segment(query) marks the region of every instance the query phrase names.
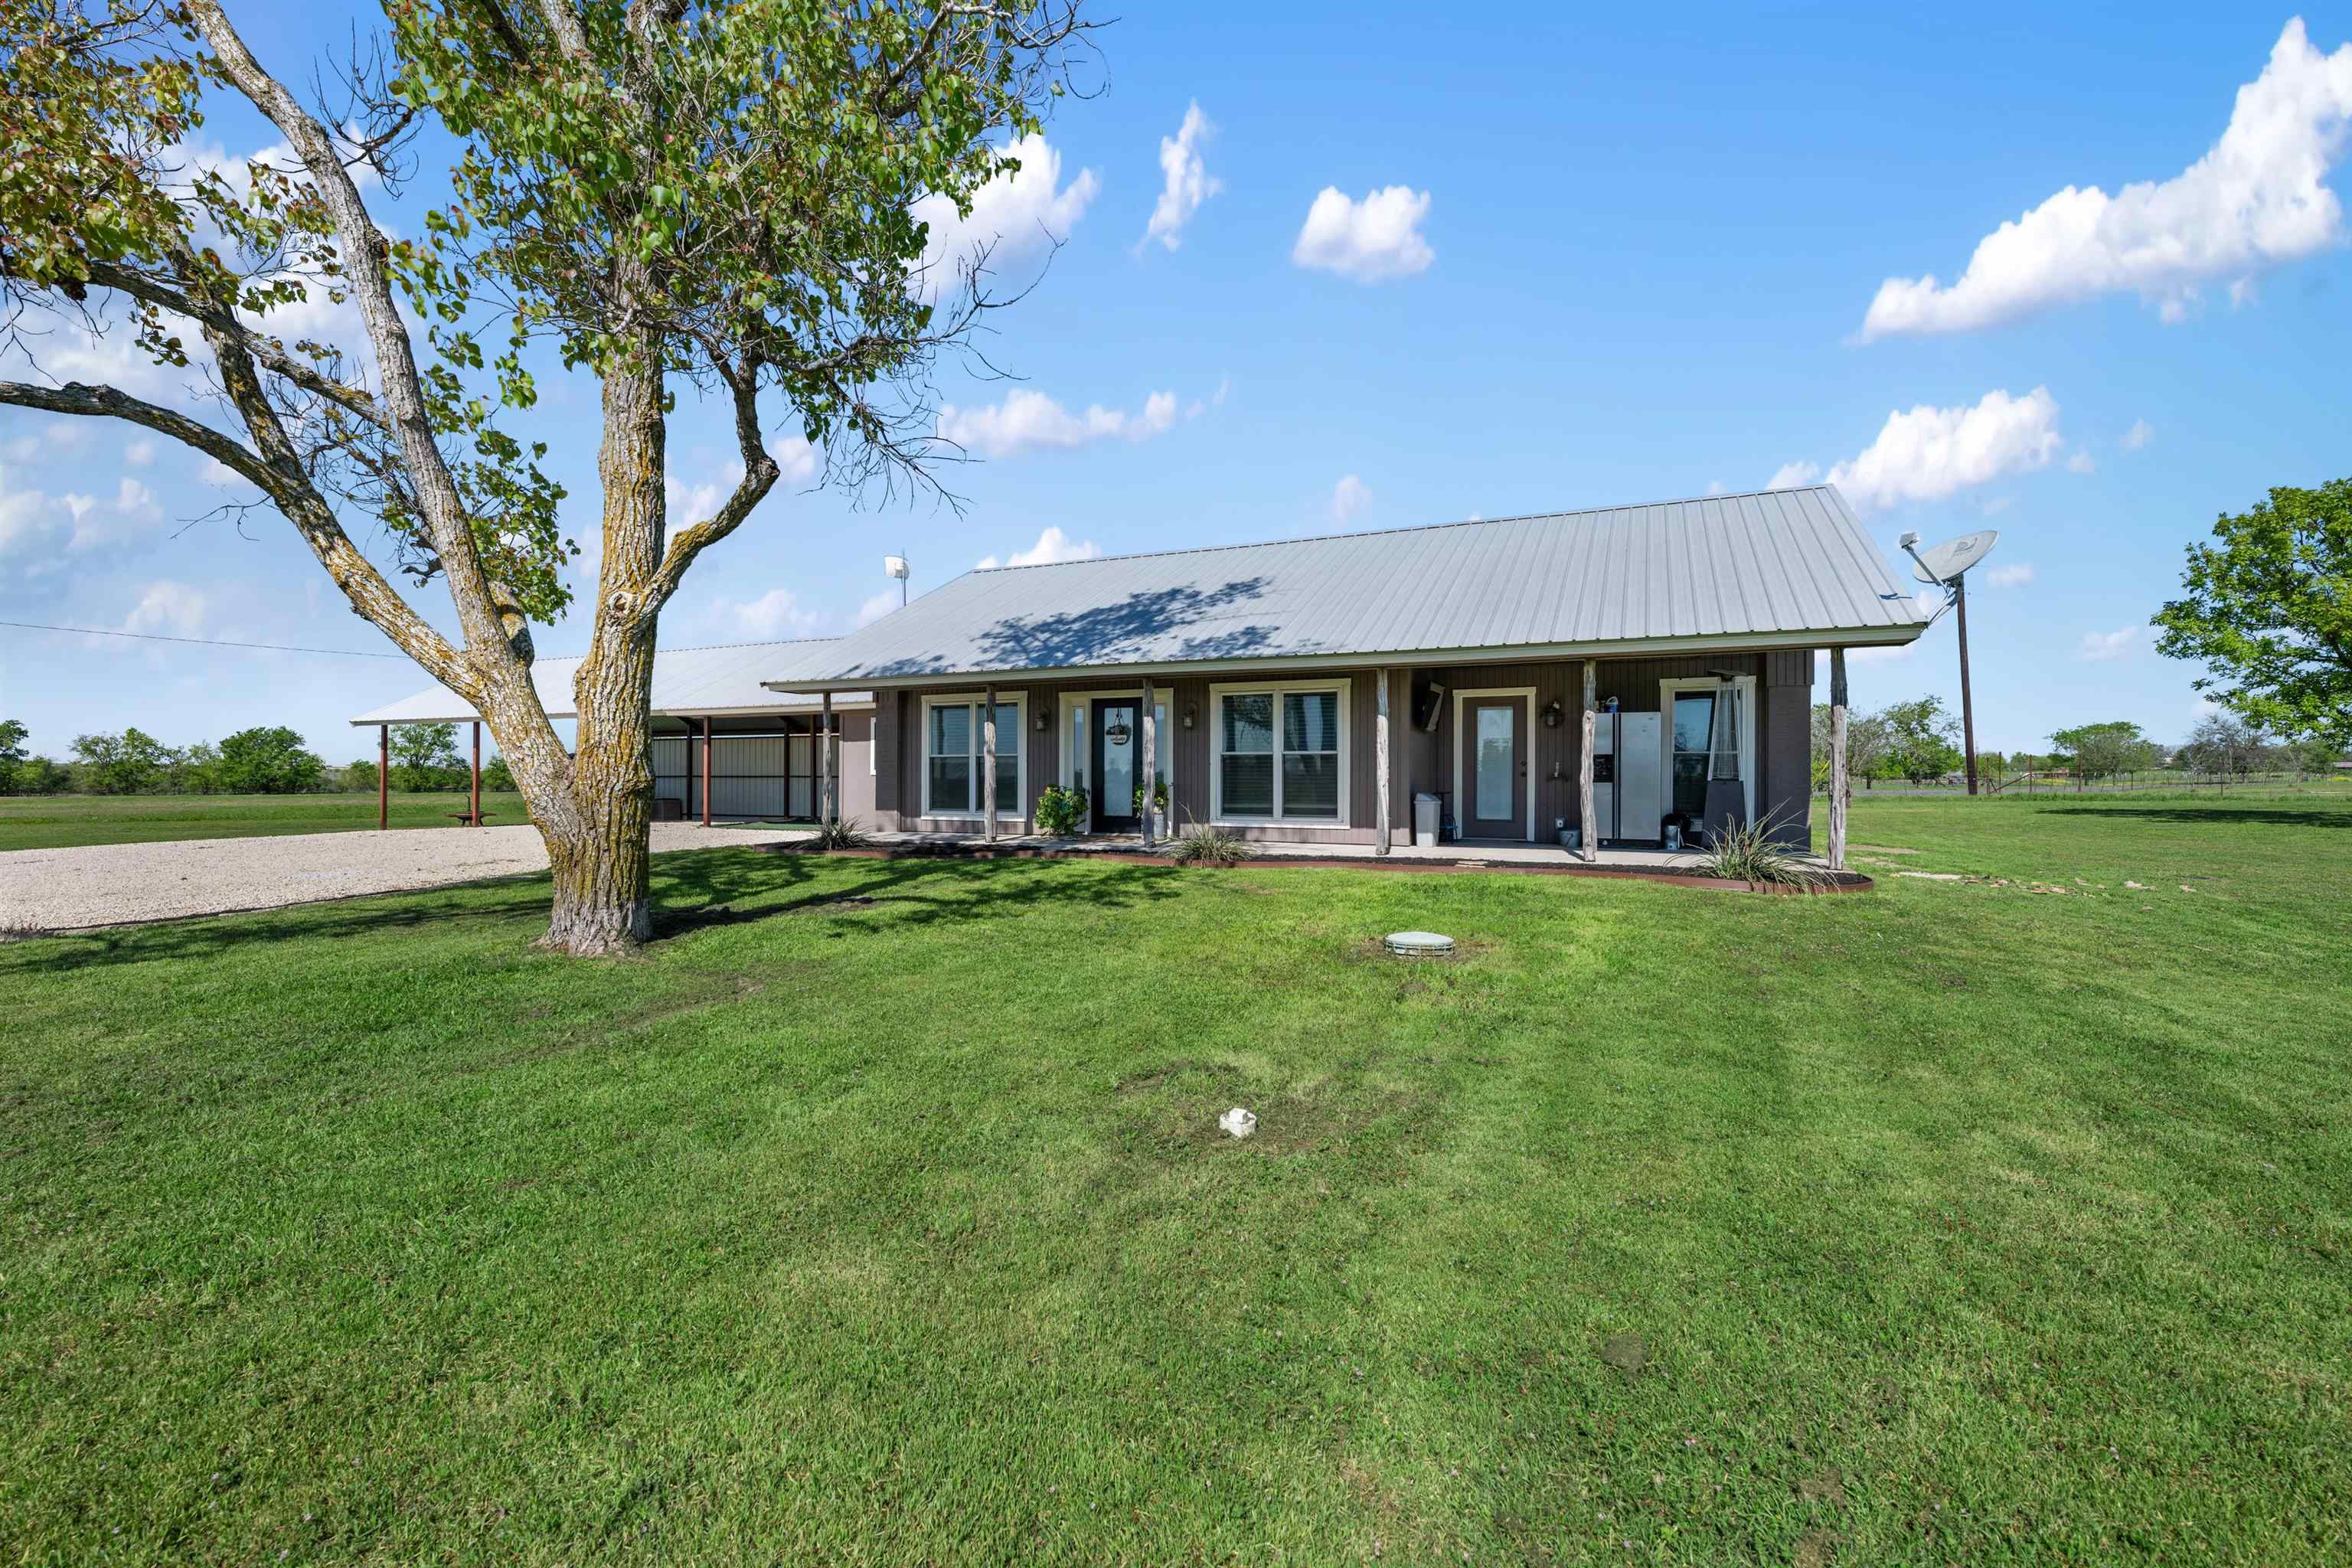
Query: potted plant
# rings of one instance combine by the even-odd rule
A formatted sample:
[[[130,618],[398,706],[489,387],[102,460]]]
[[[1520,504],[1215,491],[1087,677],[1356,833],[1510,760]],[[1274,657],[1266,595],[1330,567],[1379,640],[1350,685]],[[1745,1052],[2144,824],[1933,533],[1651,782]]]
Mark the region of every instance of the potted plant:
[[[1165,776],[1156,776],[1154,782],[1151,802],[1154,831],[1164,837],[1169,830],[1169,789]],[[1144,795],[1142,787],[1139,783],[1132,794],[1131,809],[1139,818],[1144,809]]]
[[[1041,792],[1035,807],[1034,823],[1036,833],[1047,837],[1070,837],[1084,832],[1087,820],[1089,799],[1085,787],[1055,784]]]

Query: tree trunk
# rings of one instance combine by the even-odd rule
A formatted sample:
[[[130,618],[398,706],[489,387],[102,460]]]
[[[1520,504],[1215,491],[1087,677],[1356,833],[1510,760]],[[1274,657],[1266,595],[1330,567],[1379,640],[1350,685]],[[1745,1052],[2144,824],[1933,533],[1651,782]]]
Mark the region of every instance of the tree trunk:
[[[658,616],[646,609],[666,538],[666,428],[658,353],[642,345],[635,361],[613,366],[604,383],[604,428],[599,465],[604,494],[604,552],[592,645],[574,677],[577,742],[559,812],[542,814],[541,825],[553,869],[554,908],[541,947],[576,956],[624,954],[651,936],[649,888],[652,772],[649,709]]]

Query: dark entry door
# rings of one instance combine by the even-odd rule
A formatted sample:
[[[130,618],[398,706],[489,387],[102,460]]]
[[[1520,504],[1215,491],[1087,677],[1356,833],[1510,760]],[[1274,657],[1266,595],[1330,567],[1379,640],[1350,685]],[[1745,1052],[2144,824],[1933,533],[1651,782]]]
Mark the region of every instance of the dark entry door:
[[[1458,806],[1465,837],[1526,839],[1528,773],[1524,718],[1525,700],[1519,697],[1466,699],[1464,702],[1461,737],[1463,798]]]
[[[1140,833],[1140,819],[1135,809],[1135,787],[1138,782],[1140,750],[1139,704],[1131,699],[1097,699],[1093,702],[1090,732],[1091,763],[1090,774],[1095,783],[1091,797],[1092,829],[1100,833]]]

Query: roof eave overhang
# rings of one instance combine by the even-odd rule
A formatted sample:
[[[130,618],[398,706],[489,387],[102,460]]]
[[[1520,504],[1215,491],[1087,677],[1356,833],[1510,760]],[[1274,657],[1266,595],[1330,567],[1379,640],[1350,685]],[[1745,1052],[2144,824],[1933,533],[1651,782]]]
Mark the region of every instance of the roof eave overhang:
[[[807,702],[740,707],[684,707],[651,709],[650,718],[716,718],[762,717],[819,711],[821,703]],[[397,725],[472,721],[481,716],[471,710],[434,715],[392,718],[363,716],[347,721],[352,727],[374,727],[387,723]],[[870,700],[863,702],[835,702],[834,711],[847,712],[869,710],[873,705]],[[576,719],[576,710],[549,710],[546,715],[551,721]],[[863,684],[852,683],[834,689],[865,689]],[[806,691],[807,686],[794,686],[793,691]]]
[[[1356,668],[1381,665],[1439,667],[1548,659],[1668,656],[1679,653],[1902,646],[1916,640],[1929,624],[1924,621],[1886,626],[1654,637],[1569,644],[1516,645],[1467,648],[1390,650],[1318,655],[1276,655],[1243,659],[1076,665],[886,675],[869,672],[833,679],[804,677],[761,683],[772,689],[822,693],[827,690],[915,689],[985,681],[997,683],[1145,676],[1184,678],[1279,669]]]

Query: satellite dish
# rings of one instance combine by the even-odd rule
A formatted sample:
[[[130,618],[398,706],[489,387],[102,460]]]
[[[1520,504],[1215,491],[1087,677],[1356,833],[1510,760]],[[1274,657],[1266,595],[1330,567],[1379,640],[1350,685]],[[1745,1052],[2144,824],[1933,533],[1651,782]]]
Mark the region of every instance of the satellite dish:
[[[1940,584],[1953,581],[1987,556],[1998,538],[1998,531],[1985,530],[1967,534],[1921,552],[1909,547],[1916,535],[1907,537],[1906,546],[1915,560],[1915,576],[1923,583]]]
[[[887,577],[904,582],[909,575],[909,563],[905,556],[894,555],[885,556],[885,571]]]

